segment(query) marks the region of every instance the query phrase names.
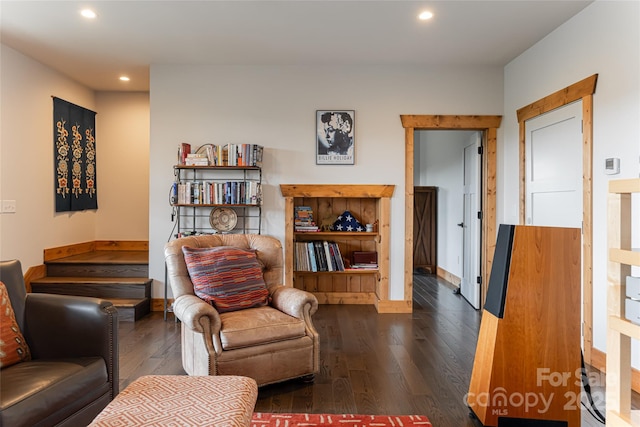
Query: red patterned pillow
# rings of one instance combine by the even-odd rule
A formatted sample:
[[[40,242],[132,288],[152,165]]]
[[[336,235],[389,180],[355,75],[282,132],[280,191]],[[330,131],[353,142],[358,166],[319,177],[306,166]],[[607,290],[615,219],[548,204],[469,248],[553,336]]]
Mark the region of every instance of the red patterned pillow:
[[[20,330],[16,321],[14,311],[10,301],[8,293],[4,284],[0,280],[0,368],[4,368],[20,362],[30,360],[31,356],[29,348]]]
[[[211,303],[220,312],[226,312],[267,305],[269,292],[264,281],[261,266],[257,259],[255,250],[246,250],[234,247],[224,246],[208,248],[194,248],[183,246],[182,249],[189,274],[194,285],[194,291],[197,296]]]

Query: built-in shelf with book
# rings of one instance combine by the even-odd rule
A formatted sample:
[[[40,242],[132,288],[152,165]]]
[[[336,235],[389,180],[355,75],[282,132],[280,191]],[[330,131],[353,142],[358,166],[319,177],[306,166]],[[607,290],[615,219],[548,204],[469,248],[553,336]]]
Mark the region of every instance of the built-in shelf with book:
[[[355,185],[281,184],[281,192],[285,200],[285,284],[311,292],[324,304],[374,304],[377,308],[381,301],[388,301],[389,259],[389,233],[390,199],[394,190],[394,185]],[[337,251],[341,260],[333,259],[336,263],[333,269],[319,269],[305,266],[303,259],[306,255],[302,252],[302,248],[317,247],[316,256],[323,253],[327,256],[332,253],[332,245],[334,255]],[[333,223],[344,211],[349,211],[362,224],[375,224],[374,231],[327,231],[328,225]],[[309,208],[312,213],[319,231],[296,231],[300,207]],[[353,268],[353,253],[375,253],[378,268]],[[319,252],[319,246],[325,248],[324,252]]]

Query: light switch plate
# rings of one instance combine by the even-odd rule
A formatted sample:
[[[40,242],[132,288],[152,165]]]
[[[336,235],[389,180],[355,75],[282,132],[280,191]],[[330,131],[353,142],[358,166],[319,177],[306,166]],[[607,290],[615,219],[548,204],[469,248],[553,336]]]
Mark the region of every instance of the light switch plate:
[[[15,213],[16,211],[16,201],[14,200],[2,200],[1,207],[1,212],[4,213]]]

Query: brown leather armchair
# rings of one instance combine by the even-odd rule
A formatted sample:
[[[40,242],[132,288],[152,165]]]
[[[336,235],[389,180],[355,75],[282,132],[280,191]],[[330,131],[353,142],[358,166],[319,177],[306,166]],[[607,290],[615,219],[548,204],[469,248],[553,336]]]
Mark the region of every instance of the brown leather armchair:
[[[118,366],[117,311],[111,302],[95,298],[35,293],[26,294],[20,261],[0,261],[0,280],[5,284],[18,325],[30,350],[31,359],[0,369],[0,426],[80,426],[89,424],[93,419],[118,393]]]
[[[241,375],[254,378],[259,386],[300,377],[310,379],[319,371],[319,338],[311,318],[318,306],[316,296],[298,289],[283,286],[283,250],[280,241],[270,235],[230,234],[185,237],[168,242],[165,246],[165,255],[168,277],[174,298],[173,311],[178,320],[182,321],[182,360],[185,371],[190,375]],[[263,276],[269,290],[270,304],[266,306],[220,313],[212,305],[196,296],[182,250],[183,246],[198,248],[221,246],[231,246],[244,249],[255,249],[258,260],[263,266]],[[291,331],[296,331],[292,337]]]

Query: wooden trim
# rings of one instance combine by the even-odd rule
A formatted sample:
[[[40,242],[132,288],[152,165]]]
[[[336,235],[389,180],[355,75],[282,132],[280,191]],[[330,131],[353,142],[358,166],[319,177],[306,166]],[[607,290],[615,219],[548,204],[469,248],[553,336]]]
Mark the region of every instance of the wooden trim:
[[[280,184],[282,196],[287,197],[341,197],[364,198],[377,198],[392,197],[395,185],[346,185],[342,184],[338,185],[334,184],[327,185],[317,184]]]
[[[502,120],[502,116],[469,116],[447,115],[401,115],[402,126],[406,129],[412,128],[415,129],[429,129],[450,130],[455,129],[460,130],[464,129],[473,130],[478,130],[492,128],[499,128]]]
[[[46,277],[46,271],[47,273],[46,266],[43,264],[37,266],[29,267],[23,275],[27,294],[31,292],[31,281],[45,277]]]
[[[377,283],[377,296],[376,300],[389,300],[389,281],[390,259],[390,198],[386,197],[378,200],[379,223],[378,238],[378,242],[376,245],[378,252],[378,257],[379,277]]]
[[[481,247],[481,270],[483,278],[483,283],[481,295],[481,305],[485,304],[487,286],[494,253],[497,226],[496,222],[497,178],[497,129],[501,125],[502,116],[460,116],[438,115],[400,115],[401,122],[405,130],[405,231],[406,235],[405,250],[405,288],[404,296],[406,301],[412,301],[413,282],[412,271],[413,261],[412,257],[413,245],[413,181],[414,143],[413,136],[415,130],[478,130],[484,132],[483,178],[483,208]]]
[[[346,304],[365,305],[376,304],[377,298],[374,292],[311,292],[317,299],[319,304]]]
[[[109,250],[118,251],[149,251],[149,245],[148,241],[125,241],[103,240],[96,240],[95,243],[95,250],[101,250],[105,251]]]
[[[52,248],[46,249],[44,250],[43,261],[46,262],[75,255],[91,252],[95,250],[95,241],[73,244]]]
[[[526,189],[526,155],[525,157],[526,149],[526,129],[525,122],[521,121],[519,124],[519,192],[520,196],[519,205],[519,224],[523,225],[526,224],[526,203],[525,199]]]
[[[286,287],[294,287],[293,279],[294,263],[294,259],[293,255],[294,251],[294,197],[289,196],[284,198],[285,202],[284,210],[285,214],[285,233],[284,248],[285,276],[284,283]]]
[[[121,250],[134,251],[148,251],[149,248],[148,241],[127,241],[105,240],[95,240],[97,241],[92,241],[67,245],[53,248],[45,249],[43,255],[43,261],[46,262],[58,259],[90,252],[98,250],[110,250],[117,251]]]
[[[461,283],[462,279],[453,274],[446,270],[438,266],[436,270],[437,270],[436,275],[437,273],[437,276],[449,282],[455,286],[459,288]]]
[[[497,128],[488,128],[485,132],[486,137],[484,153],[484,161],[482,166],[483,172],[483,189],[482,210],[484,213],[482,224],[481,243],[482,289],[480,303],[480,307],[484,306],[491,271],[493,263],[493,255],[495,251],[497,232],[497,156]]]
[[[593,95],[595,92],[598,74],[593,75],[562,89],[535,102],[517,110],[517,116],[518,122],[522,122],[578,100],[587,96]]]
[[[404,257],[404,303],[412,306],[413,296],[413,232],[414,188],[414,128],[405,128],[405,210],[404,214],[405,220],[405,234]]]
[[[583,140],[583,242],[582,250],[583,266],[583,282],[582,287],[583,299],[582,303],[584,312],[583,335],[584,358],[586,363],[590,363],[593,346],[593,222],[592,212],[593,208],[592,194],[593,186],[592,180],[593,172],[593,96],[595,92],[598,74],[595,74],[517,110],[519,126],[519,189],[520,193],[519,206],[520,224],[525,224],[526,204],[526,121],[533,118],[578,100],[582,100]]]
[[[583,344],[585,361],[591,361],[591,353],[593,346],[593,235],[593,182],[592,178],[593,170],[593,96],[589,94],[582,98],[583,136],[583,208],[582,261],[583,268],[582,273],[583,281],[582,285],[583,301]]]
[[[606,353],[601,351],[596,348],[591,348],[591,363],[588,364],[598,370],[606,374]],[[633,391],[640,393],[640,370],[633,368],[631,370],[631,387]],[[600,385],[604,386],[604,383]]]
[[[376,302],[375,306],[378,313],[412,313],[413,309],[411,301],[401,300],[381,300]]]

